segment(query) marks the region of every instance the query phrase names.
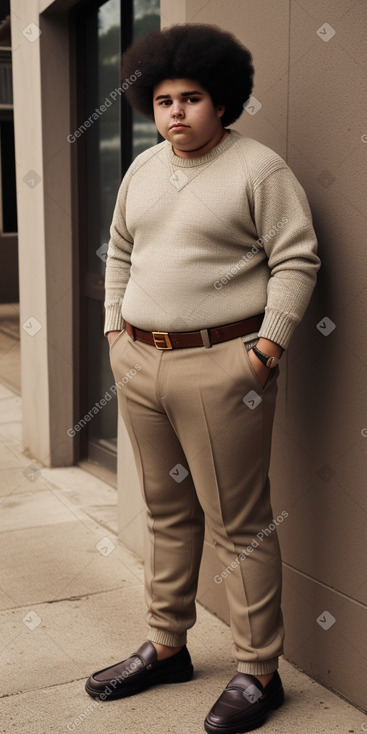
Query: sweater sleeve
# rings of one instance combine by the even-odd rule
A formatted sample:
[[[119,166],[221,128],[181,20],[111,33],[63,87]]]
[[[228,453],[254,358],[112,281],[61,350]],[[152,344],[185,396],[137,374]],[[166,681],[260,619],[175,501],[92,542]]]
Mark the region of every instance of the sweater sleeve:
[[[316,275],[321,263],[317,255],[317,240],[312,224],[312,218],[305,192],[288,166],[282,161],[269,175],[254,184],[254,219],[260,242],[267,256],[270,273],[267,289],[267,299],[264,318],[258,335],[278,343],[284,350],[288,346],[295,328],[304,315],[316,282]]]
[[[126,221],[126,199],[130,177],[129,172],[125,176],[120,186],[114,211],[110,231],[110,237],[107,254],[105,278],[105,318],[104,333],[114,330],[121,330],[125,327],[121,311],[123,298],[130,275],[131,255],[133,244],[133,239],[127,228]]]

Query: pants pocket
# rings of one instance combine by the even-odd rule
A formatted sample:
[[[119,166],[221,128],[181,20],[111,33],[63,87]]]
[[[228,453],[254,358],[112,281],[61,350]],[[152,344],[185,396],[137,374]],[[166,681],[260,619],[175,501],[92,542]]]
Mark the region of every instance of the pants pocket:
[[[261,393],[265,392],[270,384],[276,380],[279,374],[279,365],[269,370],[269,375],[267,381],[263,387],[254,368],[250,360],[248,352],[241,336],[238,341],[243,356],[246,362],[248,368],[256,384],[257,388]]]
[[[109,347],[109,352],[110,354],[115,345],[121,338],[126,332],[126,329],[123,329],[114,340]]]

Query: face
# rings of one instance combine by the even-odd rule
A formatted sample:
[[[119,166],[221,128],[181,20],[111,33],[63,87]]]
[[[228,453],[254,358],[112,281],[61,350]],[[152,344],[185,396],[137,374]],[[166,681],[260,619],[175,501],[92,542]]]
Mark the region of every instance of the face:
[[[155,123],[160,134],[172,144],[174,152],[181,157],[198,157],[206,153],[219,143],[222,138],[228,134],[224,131],[221,120],[225,110],[225,106],[215,106],[210,95],[198,82],[188,79],[169,79],[160,83],[154,88],[153,97],[153,106]]]

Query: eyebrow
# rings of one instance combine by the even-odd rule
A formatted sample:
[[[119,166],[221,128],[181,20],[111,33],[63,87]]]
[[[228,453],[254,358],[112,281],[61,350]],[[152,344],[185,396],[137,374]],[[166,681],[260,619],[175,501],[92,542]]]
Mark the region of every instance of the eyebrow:
[[[183,97],[195,95],[201,95],[202,97],[202,92],[194,90],[195,91],[191,91],[185,92],[180,93],[181,97]],[[157,100],[166,99],[170,99],[172,95],[168,94],[166,95],[160,95],[155,98]]]

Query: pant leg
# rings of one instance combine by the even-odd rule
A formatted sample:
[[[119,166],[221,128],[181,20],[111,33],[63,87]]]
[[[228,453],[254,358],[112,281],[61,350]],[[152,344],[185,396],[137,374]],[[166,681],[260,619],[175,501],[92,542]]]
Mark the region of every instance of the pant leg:
[[[147,605],[148,639],[172,646],[186,644],[186,632],[196,621],[195,599],[204,535],[204,515],[197,498],[190,472],[185,477],[186,458],[176,434],[161,404],[160,393],[164,391],[165,375],[165,366],[162,362],[163,354],[154,348],[131,340],[125,331],[111,348],[110,354],[112,367],[117,385],[119,409],[123,418],[131,441],[144,499],[147,509],[148,539],[145,557],[145,594]]]
[[[162,355],[169,365],[162,402],[183,448],[200,503],[204,511],[215,546],[223,567],[223,575],[229,604],[233,639],[233,652],[238,662],[238,670],[252,674],[266,674],[276,669],[279,655],[283,650],[284,631],[280,605],[281,595],[281,563],[279,546],[272,512],[268,474],[270,456],[272,425],[274,416],[278,368],[272,371],[264,390],[256,376],[241,338],[206,349],[175,350]]]

